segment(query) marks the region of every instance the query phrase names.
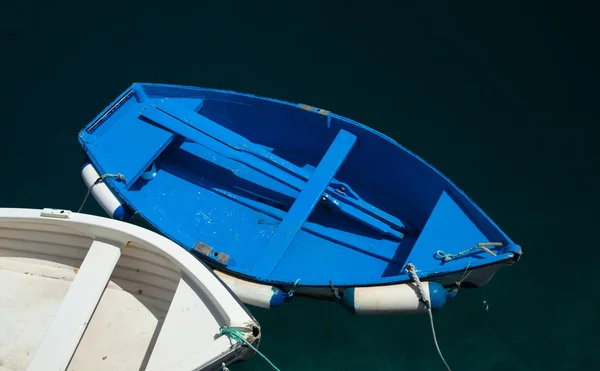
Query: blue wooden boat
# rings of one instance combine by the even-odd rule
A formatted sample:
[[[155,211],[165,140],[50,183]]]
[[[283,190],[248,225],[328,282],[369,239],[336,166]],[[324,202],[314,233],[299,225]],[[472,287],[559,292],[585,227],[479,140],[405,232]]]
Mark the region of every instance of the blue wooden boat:
[[[156,229],[218,270],[245,281],[313,297],[341,299],[351,311],[368,311],[368,298],[380,295],[396,295],[391,288],[401,287],[412,280],[406,268],[411,261],[420,279],[445,290],[446,294],[463,278],[462,287],[484,285],[500,267],[513,264],[521,255],[521,250],[484,212],[444,175],[392,139],[366,126],[323,109],[235,92],[174,85],[136,83],[127,89],[79,133],[79,139],[89,161],[82,172],[88,186],[97,185],[96,177],[102,178],[101,187],[91,192],[107,212],[117,219],[127,219],[135,212]],[[275,306],[286,300],[280,296],[268,305]]]

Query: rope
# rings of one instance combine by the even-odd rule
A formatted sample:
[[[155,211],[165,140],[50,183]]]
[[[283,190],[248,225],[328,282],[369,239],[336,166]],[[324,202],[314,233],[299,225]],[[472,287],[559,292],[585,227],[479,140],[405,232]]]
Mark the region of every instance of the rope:
[[[441,352],[440,348],[438,344],[436,335],[435,330],[431,308],[428,308],[428,312],[430,320],[431,327],[434,341],[437,351],[441,359],[448,371],[452,371],[451,370],[449,366],[443,356]]]
[[[335,301],[339,302],[342,298],[338,289],[333,285],[332,280],[329,281],[330,285],[330,290]]]
[[[128,220],[128,222],[131,222],[135,216],[136,215],[140,212],[139,211],[135,211]]]
[[[245,343],[270,364],[275,371],[280,371],[271,361],[256,348],[249,342],[245,339],[244,334],[241,330],[225,327],[220,327],[220,334],[224,334],[228,335],[239,343]]]
[[[220,371],[230,371],[226,366],[225,362],[222,362],[222,366],[221,364],[222,370]]]
[[[452,371],[443,356],[438,343],[434,325],[432,312],[430,303],[427,297],[420,281],[416,273],[416,268],[410,261],[405,268],[415,283],[417,287],[422,300],[425,304],[429,315],[432,332],[435,345],[438,353],[442,361],[446,367],[448,371]]]
[[[457,293],[459,290],[462,284],[468,277],[472,272],[473,271],[468,271],[469,266],[470,267],[471,262],[470,260],[465,268],[465,269],[461,278],[457,283],[456,281],[456,288],[453,290]]]
[[[430,308],[430,303],[419,279],[416,273],[416,269],[412,262],[409,262],[406,267],[406,269],[411,277],[412,280],[415,281],[417,287],[419,291],[421,299],[425,304],[428,309]]]
[[[468,249],[460,252],[456,254],[448,254],[440,250],[435,253],[436,257],[445,261],[446,262],[450,261],[454,259],[459,258],[472,252],[478,249],[481,249],[493,256],[496,256],[496,254],[485,246],[502,246],[502,243],[498,242],[486,242],[484,243],[479,243],[475,246]]]
[[[82,212],[81,211],[88,199],[90,194],[93,187],[103,181],[107,178],[116,178],[117,180],[125,182],[126,178],[122,174],[118,173],[114,174],[105,174],[99,177],[90,187],[80,207],[77,212],[78,213]]]
[[[288,294],[287,292],[288,297],[292,297],[294,294],[296,290],[297,285],[300,280],[299,278],[298,278],[293,285],[293,287],[289,290]]]

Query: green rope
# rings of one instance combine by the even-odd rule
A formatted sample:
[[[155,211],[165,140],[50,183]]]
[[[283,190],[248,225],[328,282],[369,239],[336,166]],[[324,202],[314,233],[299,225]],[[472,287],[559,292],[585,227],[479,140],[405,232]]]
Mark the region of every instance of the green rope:
[[[280,371],[271,361],[256,348],[249,342],[245,339],[244,334],[241,330],[225,327],[221,327],[220,330],[220,334],[226,334],[228,335],[239,343],[245,343],[258,354],[263,358],[272,366],[275,371]]]

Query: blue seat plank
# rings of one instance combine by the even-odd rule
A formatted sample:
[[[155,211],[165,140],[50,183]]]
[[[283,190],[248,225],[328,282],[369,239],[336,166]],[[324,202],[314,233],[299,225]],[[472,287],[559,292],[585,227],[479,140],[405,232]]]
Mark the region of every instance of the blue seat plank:
[[[238,161],[250,167],[284,183],[296,190],[301,190],[305,182],[287,173],[275,166],[268,164],[257,158],[246,153],[237,151],[221,142],[214,139],[194,127],[187,124],[179,119],[172,116],[152,106],[146,106],[140,113],[140,115],[154,122],[175,133],[191,140],[227,158]]]
[[[319,224],[310,222],[306,222],[302,225],[302,229],[317,236],[321,237],[378,259],[390,262],[394,262],[394,260],[398,246],[390,241],[389,245],[383,245],[374,250],[368,238],[362,239],[356,237],[358,236],[339,230],[325,227]],[[212,188],[211,190],[240,204],[270,216],[281,221],[285,218],[286,212],[277,208],[249,198],[237,195],[222,189]]]
[[[168,146],[171,143],[175,136],[172,132],[167,135],[163,134],[159,136],[156,136],[152,142],[148,143],[144,147],[146,156],[142,156],[141,152],[139,158],[145,162],[141,162],[137,165],[141,165],[136,170],[131,173],[132,174],[130,178],[127,178],[127,182],[125,186],[125,189],[129,190],[132,186],[141,176],[144,172]],[[149,137],[144,137],[144,143],[148,138]]]
[[[135,118],[127,121],[127,125],[116,127],[105,128],[105,132],[99,137],[94,136],[87,139],[92,142],[95,147],[95,155],[99,158],[103,159],[107,165],[103,170],[107,173],[121,173],[126,179],[125,187],[127,191],[133,185],[158,156],[162,153],[175,137],[173,133],[157,125],[152,125]]]
[[[311,176],[310,172],[291,163],[232,131],[195,112],[184,109],[167,98],[157,105],[157,109],[201,132],[205,135],[201,144],[207,145],[207,139],[212,138],[216,141],[235,150],[238,154],[229,151],[227,157],[235,159],[291,186],[298,190],[302,190],[305,183]],[[399,219],[381,210],[359,198],[355,199],[338,192],[328,185],[324,196],[331,201],[339,211],[380,232],[397,240],[402,240],[402,233],[408,230]],[[344,202],[347,206],[339,205]],[[256,161],[261,159],[266,161]]]
[[[160,110],[176,118],[190,126],[200,131],[214,139],[230,147],[239,151],[243,151],[262,154],[260,156],[267,156],[262,153],[271,153],[260,146],[253,143],[244,137],[193,111],[187,109],[167,98],[155,106]]]
[[[258,257],[252,270],[255,276],[268,277],[272,272],[283,256],[288,247],[319,201],[328,185],[337,172],[356,142],[356,136],[341,129],[304,188],[288,212],[285,218],[279,225],[262,254]]]

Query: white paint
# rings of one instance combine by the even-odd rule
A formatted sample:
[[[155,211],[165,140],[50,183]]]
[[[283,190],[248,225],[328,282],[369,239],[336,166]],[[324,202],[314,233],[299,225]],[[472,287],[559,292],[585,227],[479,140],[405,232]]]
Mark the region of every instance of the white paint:
[[[41,215],[42,216],[46,217],[65,218],[69,218],[71,213],[71,211],[67,210],[59,210],[47,208],[46,208],[42,210]]]
[[[112,217],[116,209],[122,205],[120,201],[117,199],[104,182],[100,182],[94,185],[100,176],[91,164],[88,164],[82,169],[81,174],[85,184],[88,188],[92,187],[91,194],[107,214]]]
[[[282,291],[279,289],[271,286],[248,281],[234,277],[220,271],[215,270],[214,272],[235,294],[243,303],[263,308],[271,308],[270,304],[272,297]]]
[[[413,314],[426,312],[427,310],[424,304],[419,299],[418,289],[413,283],[408,284],[402,284],[386,286],[366,287],[361,287],[355,288],[354,295],[354,308],[357,315],[379,315],[402,314]],[[429,286],[428,282],[421,282],[428,301],[429,299]]]
[[[161,331],[145,371],[160,371],[170,369],[191,369],[198,364],[208,364],[221,349],[233,345],[235,341],[227,336],[222,336],[216,341],[210,338],[199,337],[194,339],[180,335],[183,327],[190,333],[202,333],[207,326],[216,328],[225,323],[224,319],[211,315],[210,308],[203,304],[198,296],[186,281],[187,278],[182,277],[180,281]],[[197,318],[203,318],[203,321],[198,321]]]
[[[146,369],[201,370],[215,362],[237,360],[252,355],[252,351],[218,334],[221,326],[248,328],[248,341],[255,341],[250,332],[251,326],[259,326],[254,319],[210,270],[185,250],[166,238],[148,230],[112,219],[74,213],[64,219],[41,215],[41,210],[15,209],[0,209],[0,361],[0,370],[18,370],[35,369],[39,364],[43,370],[89,370],[93,369],[132,370]],[[54,367],[55,359],[66,360],[60,367]],[[73,347],[73,341],[78,338],[82,340]],[[85,321],[94,306],[90,321]],[[111,262],[117,262],[112,271]]]
[[[108,282],[114,268],[120,256],[120,248],[115,246],[98,241],[94,241],[87,254],[55,318],[28,367],[28,371],[37,371],[54,370],[61,371],[65,370],[86,328]]]

